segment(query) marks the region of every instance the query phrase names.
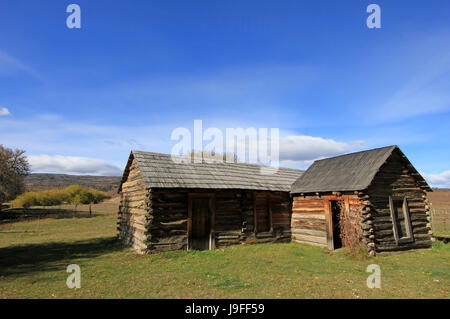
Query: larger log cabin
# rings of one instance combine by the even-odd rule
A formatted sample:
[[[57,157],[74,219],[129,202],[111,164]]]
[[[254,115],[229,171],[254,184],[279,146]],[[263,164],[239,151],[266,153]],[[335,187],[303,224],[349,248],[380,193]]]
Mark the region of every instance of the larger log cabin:
[[[261,166],[242,163],[180,163],[172,160],[171,155],[136,151],[131,151],[119,190],[121,197],[119,216],[119,238],[127,245],[142,253],[184,249],[208,249],[246,242],[287,242],[291,240],[290,226],[291,208],[290,189],[292,184],[304,171],[280,167],[275,174],[261,174]]]
[[[431,226],[429,222],[429,206],[425,193],[432,190],[396,145],[382,148],[349,154],[317,161],[305,172],[281,167],[275,174],[261,174],[261,166],[241,163],[178,163],[173,161],[170,155],[136,151],[132,151],[125,169],[120,187],[121,201],[119,213],[119,238],[125,244],[134,248],[137,252],[144,253],[183,249],[209,249],[242,243],[288,242],[292,241],[320,246],[333,250],[356,241],[372,255],[378,253],[431,247]]]

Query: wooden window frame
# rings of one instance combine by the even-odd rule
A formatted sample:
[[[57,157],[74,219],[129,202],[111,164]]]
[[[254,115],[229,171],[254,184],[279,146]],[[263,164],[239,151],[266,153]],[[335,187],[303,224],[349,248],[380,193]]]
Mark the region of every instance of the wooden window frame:
[[[256,201],[256,199],[259,195],[259,197],[263,197],[267,199],[267,201],[269,208],[269,231],[259,232],[260,233],[269,233],[273,234],[274,231],[273,228],[272,205],[272,197],[270,193],[263,193],[253,192],[254,219],[253,224],[254,222],[254,231],[255,235],[258,233],[257,224]]]
[[[213,250],[216,248],[215,241],[215,205],[216,193],[188,193],[188,209],[187,232],[187,250],[190,250],[192,231],[192,198],[206,198],[210,199],[210,206],[211,216],[210,225],[209,246],[209,250]]]
[[[412,226],[411,222],[409,209],[407,199],[406,197],[389,196],[389,205],[391,217],[393,225],[393,232],[395,241],[397,245],[401,244],[410,243],[414,241]],[[399,237],[398,229],[397,224],[398,220],[395,214],[394,204],[394,200],[398,201],[402,200],[403,202],[402,206],[404,222],[405,224],[405,228],[407,235],[406,237]]]

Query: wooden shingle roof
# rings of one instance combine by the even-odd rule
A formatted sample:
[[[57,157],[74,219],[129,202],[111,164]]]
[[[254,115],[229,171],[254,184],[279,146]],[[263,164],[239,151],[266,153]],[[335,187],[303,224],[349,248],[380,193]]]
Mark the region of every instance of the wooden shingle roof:
[[[292,184],[291,193],[306,193],[321,192],[344,191],[356,191],[363,190],[370,186],[376,174],[382,166],[395,150],[399,151],[408,167],[413,171],[414,175],[423,189],[430,190],[431,189],[421,175],[416,170],[397,146],[391,146],[353,153],[325,159],[315,161],[301,177]]]
[[[137,151],[132,151],[122,180],[122,184],[126,180],[127,169],[131,162],[130,160],[134,158],[144,181],[146,188],[189,188],[212,189],[240,189],[257,190],[280,191],[290,191],[292,183],[299,178],[304,171],[300,170],[280,167],[274,174],[261,174],[261,168],[265,166],[242,163],[226,163],[222,162],[208,163],[181,163],[172,160],[171,155],[157,153]]]

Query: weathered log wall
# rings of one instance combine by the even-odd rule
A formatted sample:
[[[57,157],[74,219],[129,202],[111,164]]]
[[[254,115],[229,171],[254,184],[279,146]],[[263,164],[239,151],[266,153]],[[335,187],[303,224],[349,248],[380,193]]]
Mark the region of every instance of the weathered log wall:
[[[121,197],[119,208],[118,235],[119,238],[125,245],[130,246],[137,251],[141,253],[145,252],[147,248],[147,238],[146,231],[148,220],[147,197],[147,193],[141,175],[134,159],[130,158],[131,165],[129,165],[127,173],[128,175],[127,180],[123,182],[120,195]]]
[[[247,227],[244,231],[245,236],[244,240],[250,243],[287,242],[291,242],[291,237],[290,222],[292,213],[291,210],[291,198],[288,192],[263,192],[260,191],[256,192],[248,192],[247,196],[246,215],[246,219],[245,219]],[[258,214],[258,210],[263,210],[265,209],[264,205],[268,205],[269,213],[263,222],[258,221],[258,217],[262,214]],[[267,217],[271,220],[269,231],[266,231],[260,226],[267,222]],[[256,215],[256,221],[260,228],[256,227],[256,233],[255,230],[255,213]]]
[[[248,195],[243,191],[238,190],[232,191],[215,191],[215,246],[219,248],[222,247],[235,244],[239,244],[245,238],[245,234],[242,232],[245,218],[247,211],[245,211],[247,198]]]
[[[331,229],[332,227],[332,214],[330,201],[338,201],[342,202],[344,206],[340,217],[342,221],[346,220],[345,229],[341,229],[347,237],[343,239],[343,243],[358,240],[362,240],[362,235],[361,222],[362,218],[360,201],[357,195],[353,193],[328,193],[313,194],[308,194],[301,196],[295,196],[293,202],[291,226],[292,238],[294,242],[304,243],[333,249],[333,242]]]
[[[394,152],[382,167],[376,175],[372,184],[363,194],[361,198],[365,203],[365,228],[366,234],[370,234],[370,247],[373,252],[384,252],[405,250],[417,248],[424,248],[431,247],[432,242],[429,212],[429,206],[426,196],[426,192],[419,184],[415,177],[412,169],[408,163],[399,152]],[[406,197],[408,204],[413,234],[413,242],[397,244],[394,237],[393,226],[389,204],[389,196]],[[399,220],[404,221],[403,217]]]
[[[305,243],[322,247],[327,247],[327,230],[325,204],[323,198],[316,195],[308,195],[306,196],[295,196],[293,200],[292,209],[291,229],[292,235],[292,241],[300,243]]]
[[[187,245],[187,228],[188,212],[187,191],[174,189],[152,189],[150,194],[149,217],[150,222],[148,226],[148,252],[155,252],[173,250],[186,249]]]
[[[120,230],[119,235],[123,242],[141,252],[156,252],[172,250],[186,249],[188,245],[188,208],[189,194],[214,194],[214,245],[218,248],[241,243],[289,242],[291,238],[290,227],[291,209],[289,192],[255,192],[248,190],[219,190],[164,188],[156,188],[149,190],[145,190],[136,173],[134,163],[130,168],[129,180],[123,183],[119,225]],[[261,197],[270,198],[272,227],[272,231],[254,233],[254,224],[255,198]]]

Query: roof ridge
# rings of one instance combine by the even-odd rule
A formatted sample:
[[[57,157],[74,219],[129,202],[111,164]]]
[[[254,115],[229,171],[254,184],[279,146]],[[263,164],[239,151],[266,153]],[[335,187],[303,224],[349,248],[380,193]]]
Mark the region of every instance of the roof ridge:
[[[240,165],[244,165],[261,168],[262,167],[269,168],[273,168],[275,167],[265,165],[249,163],[245,162],[237,162],[229,163],[225,161],[219,161],[210,163],[202,161],[202,163],[195,163],[191,162],[186,164],[214,164],[233,165],[237,164]],[[135,152],[140,153],[155,155],[164,156],[168,157],[175,156],[182,158],[184,156],[182,155],[175,155],[163,153],[151,152],[145,151],[133,150],[131,151],[134,155]],[[305,172],[305,170],[280,166],[279,165],[278,169],[289,170],[297,172]]]
[[[297,179],[291,186],[291,193],[306,192],[329,191],[351,191],[364,189],[370,185],[378,171],[392,155],[397,150],[402,150],[396,145],[391,145],[342,155],[330,158],[315,161],[302,176]]]
[[[391,145],[389,146],[379,147],[371,149],[365,150],[349,153],[339,155],[316,160],[313,162],[316,162],[333,159],[336,158],[348,156],[357,154],[362,153],[364,153],[377,150],[384,149],[392,148],[392,150],[399,147],[396,145]]]

